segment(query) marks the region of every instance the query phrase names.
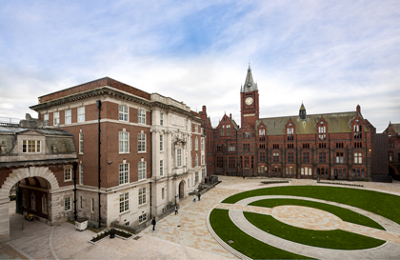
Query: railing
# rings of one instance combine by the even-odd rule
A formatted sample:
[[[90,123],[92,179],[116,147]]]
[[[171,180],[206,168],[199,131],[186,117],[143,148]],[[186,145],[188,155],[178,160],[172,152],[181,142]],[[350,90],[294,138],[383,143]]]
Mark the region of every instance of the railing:
[[[14,125],[14,126],[19,124],[20,120],[21,119],[14,118],[4,117],[0,117],[0,125],[4,126],[13,125]]]

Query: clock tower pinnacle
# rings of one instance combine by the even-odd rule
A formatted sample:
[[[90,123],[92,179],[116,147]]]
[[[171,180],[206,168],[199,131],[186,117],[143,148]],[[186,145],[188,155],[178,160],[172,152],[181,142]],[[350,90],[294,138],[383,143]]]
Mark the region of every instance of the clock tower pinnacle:
[[[243,87],[241,87],[241,124],[243,127],[245,123],[249,123],[250,125],[254,126],[256,121],[259,117],[259,99],[258,88],[257,83],[254,82],[251,69],[249,64],[246,77],[245,83]]]

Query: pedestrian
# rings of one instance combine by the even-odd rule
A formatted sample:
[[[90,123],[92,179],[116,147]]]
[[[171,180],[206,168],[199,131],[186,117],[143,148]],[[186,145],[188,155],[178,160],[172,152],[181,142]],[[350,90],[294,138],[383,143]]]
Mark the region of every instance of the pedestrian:
[[[243,173],[243,179],[245,179],[245,175]]]
[[[176,205],[175,207],[175,215],[179,214],[178,213],[178,209]]]
[[[198,194],[198,199],[200,202],[201,195],[200,191]]]
[[[196,195],[194,195],[193,200],[193,202],[196,202]]]
[[[151,223],[153,226],[153,231],[155,231],[155,227],[156,223],[155,217],[154,216]]]

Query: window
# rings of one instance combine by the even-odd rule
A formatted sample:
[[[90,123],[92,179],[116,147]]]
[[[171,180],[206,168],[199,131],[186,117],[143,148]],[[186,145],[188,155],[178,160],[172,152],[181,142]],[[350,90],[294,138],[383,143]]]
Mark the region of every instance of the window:
[[[310,161],[310,153],[306,152],[304,153],[303,154],[303,163],[309,163]]]
[[[83,134],[81,131],[79,134],[79,153],[82,154],[83,154]]]
[[[243,136],[244,139],[249,139],[250,137],[250,132],[245,132]]]
[[[48,210],[47,212],[48,209],[47,204],[47,199],[45,195],[43,193],[42,198],[42,213],[47,214]]]
[[[195,184],[199,182],[199,173],[197,172],[195,172]]]
[[[273,144],[273,149],[279,149],[279,144]]]
[[[279,162],[279,153],[273,153],[273,162]]]
[[[336,143],[336,148],[343,148],[344,147],[344,143],[342,142],[338,143]]]
[[[353,168],[352,172],[352,176],[355,177],[365,177],[365,169],[361,168]]]
[[[319,153],[319,163],[326,163],[326,153]]]
[[[186,118],[185,123],[185,128],[187,131],[188,127],[188,120]]]
[[[317,175],[326,176],[328,175],[328,168],[323,167],[319,167],[318,169],[317,167]]]
[[[244,165],[245,169],[249,169],[250,163],[249,158],[250,157],[246,156],[244,158]]]
[[[293,141],[294,139],[294,128],[287,128],[287,140],[289,141]]]
[[[141,124],[146,124],[146,111],[139,109],[138,112],[138,123]]]
[[[139,180],[147,179],[146,178],[146,162],[142,161],[138,162],[138,176]]]
[[[163,135],[160,135],[160,151],[163,151]]]
[[[85,120],[85,108],[84,106],[82,107],[78,107],[77,112],[78,110],[78,122],[84,122]]]
[[[260,144],[259,147],[259,149],[265,149],[266,147],[266,145],[264,144]]]
[[[293,152],[289,152],[288,155],[287,159],[288,157],[288,162],[289,162],[293,163],[294,161],[294,153]]]
[[[346,168],[335,168],[334,171],[334,176],[337,177],[346,177]]]
[[[129,111],[127,106],[123,105],[119,105],[119,121],[129,121]]]
[[[354,139],[362,139],[362,126],[360,125],[354,125],[353,129],[354,131]]]
[[[265,152],[260,152],[259,157],[260,162],[265,162],[266,158],[266,156]]]
[[[49,126],[49,114],[44,114],[43,117],[43,125],[45,126]]]
[[[196,136],[195,141],[195,149],[197,152],[198,148],[198,139]]]
[[[181,149],[177,149],[177,153],[176,164],[177,167],[181,167],[182,165],[182,151]]]
[[[65,124],[71,124],[72,120],[71,119],[71,109],[67,109],[66,111],[65,109]]]
[[[94,212],[94,203],[95,205],[94,200],[92,197],[91,202],[91,212]]]
[[[146,152],[146,134],[143,133],[139,133],[138,136],[138,152]]]
[[[231,135],[230,130],[231,125],[226,125],[226,136],[230,136]]]
[[[140,224],[144,223],[147,219],[147,215],[148,214],[144,213],[143,214],[139,216],[139,224]]]
[[[163,176],[163,160],[160,160],[160,176]]]
[[[392,162],[393,160],[393,152],[390,152],[389,155],[389,161]]]
[[[281,171],[280,167],[276,166],[274,166],[273,171],[273,173],[278,174],[282,173],[281,172]]]
[[[287,147],[289,149],[294,149],[294,144],[288,144]]]
[[[343,163],[344,159],[343,158],[343,153],[341,152],[337,152],[336,155],[336,163]]]
[[[162,112],[160,115],[160,125],[163,126],[164,124],[164,115]]]
[[[201,155],[201,165],[204,165],[205,164],[204,155]]]
[[[71,210],[71,199],[70,197],[66,197],[65,199],[64,197],[64,207],[65,211],[67,211]]]
[[[319,144],[319,148],[326,148],[326,143],[319,143],[318,146]]]
[[[162,199],[165,199],[165,188],[162,188],[161,195],[162,195]]]
[[[286,168],[286,174],[289,175],[295,174],[295,169],[291,166],[287,167]]]
[[[60,124],[59,113],[58,111],[53,113],[53,118],[54,124],[52,125],[57,126]]]
[[[120,213],[121,213],[125,212],[129,210],[129,192],[124,193],[120,194]]]
[[[235,157],[233,156],[229,156],[229,168],[234,169],[235,167]]]
[[[303,149],[309,149],[310,148],[310,144],[308,143],[304,143],[303,145]]]
[[[196,132],[197,134],[198,130],[198,125],[195,124],[194,127],[194,132]]]
[[[201,150],[204,151],[204,138],[201,138]]]
[[[394,148],[394,142],[389,142],[389,148]]]
[[[362,162],[362,153],[354,153],[354,163],[358,164],[356,163],[361,164]]]
[[[40,153],[41,149],[41,141],[37,140],[23,140],[22,152],[25,153]]]
[[[120,185],[124,184],[129,183],[129,164],[125,163],[121,164],[119,164],[119,185]]]
[[[326,140],[326,126],[320,126],[318,127],[319,133],[319,140]]]
[[[198,156],[196,153],[195,158],[195,167],[199,166],[198,165]]]
[[[129,133],[125,132],[119,132],[119,153],[129,153]]]
[[[310,167],[302,167],[301,170],[301,175],[312,175],[312,168]]]
[[[223,156],[217,156],[217,168],[223,168]]]
[[[265,129],[259,129],[259,141],[265,141]]]
[[[83,197],[81,196],[79,196],[80,199],[79,200],[80,207],[82,210],[83,206]]]
[[[143,205],[147,203],[146,196],[146,188],[139,188],[138,195],[138,201],[139,205]]]
[[[71,181],[72,179],[71,168],[68,168],[64,169],[64,181]]]
[[[83,164],[79,164],[80,179],[80,185],[83,185]]]

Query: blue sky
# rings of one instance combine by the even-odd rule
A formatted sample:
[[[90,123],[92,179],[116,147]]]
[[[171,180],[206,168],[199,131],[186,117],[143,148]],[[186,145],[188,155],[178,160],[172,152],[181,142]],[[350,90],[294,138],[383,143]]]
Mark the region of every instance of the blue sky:
[[[239,90],[245,79],[247,68],[250,61],[255,80],[258,84],[260,97],[260,117],[296,115],[303,100],[309,114],[353,111],[359,103],[364,116],[381,132],[387,127],[389,121],[400,124],[400,2],[387,0],[373,1],[218,1],[176,1],[3,1],[0,11],[0,117],[23,118],[26,112],[36,116],[28,107],[37,103],[38,96],[107,76],[151,93],[156,92],[183,102],[196,111],[205,105],[215,127],[225,112],[232,115],[240,125]]]

